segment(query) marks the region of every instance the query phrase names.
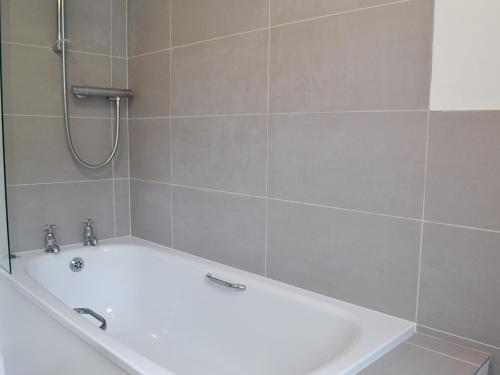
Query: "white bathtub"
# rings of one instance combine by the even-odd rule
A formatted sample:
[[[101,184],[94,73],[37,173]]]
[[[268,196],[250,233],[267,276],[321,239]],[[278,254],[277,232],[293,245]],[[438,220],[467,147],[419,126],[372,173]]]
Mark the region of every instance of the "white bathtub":
[[[175,375],[292,375],[355,374],[412,334],[416,328],[413,323],[323,296],[137,239],[112,240],[94,248],[69,246],[56,255],[37,252],[25,253],[13,262],[14,276],[20,288],[53,316],[131,374]],[[107,330],[98,329],[99,322],[87,316],[78,315],[71,308],[89,308],[106,318]],[[245,285],[247,290],[232,289],[210,282],[206,277],[207,273],[222,279]],[[75,257],[84,258],[85,266],[81,272],[70,271],[69,262]]]

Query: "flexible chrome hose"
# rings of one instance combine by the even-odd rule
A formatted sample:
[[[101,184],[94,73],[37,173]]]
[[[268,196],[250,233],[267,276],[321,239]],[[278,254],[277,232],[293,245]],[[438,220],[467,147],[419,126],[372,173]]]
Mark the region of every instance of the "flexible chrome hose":
[[[79,164],[88,169],[98,169],[104,167],[112,161],[118,148],[120,133],[120,97],[113,98],[111,99],[116,101],[116,114],[115,133],[116,133],[112,150],[108,157],[102,163],[93,164],[85,162],[78,154],[74,146],[72,138],[70,125],[68,105],[67,80],[66,48],[64,13],[64,0],[58,1],[59,7],[59,39],[57,43],[58,46],[62,55],[62,67],[63,89],[64,119],[68,144],[73,157]]]

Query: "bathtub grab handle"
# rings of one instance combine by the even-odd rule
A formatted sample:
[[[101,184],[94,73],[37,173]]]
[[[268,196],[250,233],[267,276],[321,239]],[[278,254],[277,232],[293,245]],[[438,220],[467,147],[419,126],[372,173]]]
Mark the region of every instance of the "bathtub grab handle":
[[[106,331],[107,325],[106,319],[92,310],[88,308],[74,308],[73,310],[79,314],[84,315],[89,315],[98,320],[101,324],[99,328]]]
[[[209,273],[205,276],[209,281],[214,283],[225,287],[242,291],[246,290],[246,286],[242,284],[238,284],[229,282],[215,277]]]

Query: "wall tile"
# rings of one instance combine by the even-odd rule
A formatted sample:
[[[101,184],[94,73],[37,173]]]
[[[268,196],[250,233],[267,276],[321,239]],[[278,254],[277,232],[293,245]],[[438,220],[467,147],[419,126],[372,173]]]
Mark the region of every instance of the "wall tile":
[[[96,219],[94,227],[99,239],[111,238],[114,234],[113,215],[113,187],[111,180],[73,183],[30,185],[8,187],[7,191],[9,214],[11,250],[16,251],[39,249],[44,247],[43,224],[57,224],[56,237],[60,245],[82,242],[82,230],[81,218],[88,217]]]
[[[127,57],[127,0],[111,0],[112,4],[112,55],[114,56]]]
[[[360,375],[380,375],[395,374],[418,375],[424,374],[443,375],[453,374],[456,375],[468,375],[475,374],[479,367],[443,355],[438,353],[408,344],[401,344],[377,361],[364,370],[360,372]]]
[[[111,168],[107,167],[99,170],[88,170],[78,165],[71,156],[67,142],[63,118],[4,116],[4,122],[7,183],[10,185],[84,180],[89,179],[112,178]],[[72,135],[75,147],[80,156],[87,162],[96,163],[103,159],[109,154],[111,146],[111,127],[110,120],[102,119],[79,119],[71,118]]]
[[[66,2],[66,37],[70,40],[69,47],[71,50],[78,51],[98,53],[110,55],[111,51],[111,0],[104,1],[102,0],[74,0]],[[53,30],[56,30],[57,24],[55,22]]]
[[[173,95],[172,110],[174,115],[233,114],[262,113],[266,112],[267,70],[267,53],[268,31],[259,31],[246,34],[175,49],[173,50],[172,65],[172,85]]]
[[[39,48],[15,45],[2,44],[2,72],[3,82],[2,86],[4,91],[3,102],[4,113],[16,114],[61,115],[62,111],[61,75],[59,65],[61,59],[48,48]]]
[[[337,0],[333,1],[329,0],[310,0],[306,1],[300,0],[273,0],[271,3],[271,24],[274,25],[301,20],[307,18],[318,17],[341,12],[351,11],[362,8],[397,2],[392,0]]]
[[[130,235],[130,181],[127,179],[121,179],[119,180],[114,180],[115,211],[115,219],[116,235],[117,237]]]
[[[68,77],[68,88],[74,85],[106,87],[110,87],[112,83],[111,68],[111,61],[110,57],[106,56],[82,53],[71,52],[67,61]],[[70,114],[73,116],[94,117],[102,117],[111,118],[111,106],[108,99],[101,97],[90,97],[83,100],[77,98],[69,93],[68,96]],[[60,60],[56,65],[56,69],[60,72]],[[58,91],[62,91],[61,85]],[[61,106],[61,115],[62,113],[62,104]]]
[[[431,335],[439,339],[446,340],[465,347],[481,351],[490,354],[490,370],[488,375],[500,375],[500,366],[498,365],[498,361],[500,358],[500,348],[491,347],[474,341],[469,340],[442,332],[431,328],[425,327],[418,325],[416,330],[421,333]]]
[[[270,93],[271,112],[294,112],[389,109],[424,109],[428,108],[431,64],[432,40],[432,0],[404,2],[399,4],[284,26],[271,29]]]
[[[113,160],[114,178],[129,178],[129,125],[128,121],[126,117],[121,119],[120,124],[120,134],[119,145],[117,151]],[[111,119],[110,122],[112,127],[113,135],[113,140],[114,142],[115,130],[115,119]],[[111,144],[108,149],[108,153],[111,152]]]
[[[205,40],[212,38],[251,30],[266,27],[268,26],[269,0],[254,0],[250,1],[244,0],[172,0],[172,41],[174,46],[184,44]]]
[[[128,0],[128,50],[129,56],[133,56],[144,53],[170,48],[170,1],[166,0],[149,0],[146,5],[143,0]]]
[[[130,171],[133,178],[143,179],[164,182],[170,182],[171,174],[170,149],[170,124],[169,119],[149,119],[145,120],[130,120]]]
[[[265,195],[266,189],[266,116],[238,116],[233,117],[174,118],[172,123],[173,169],[173,179],[176,184],[205,187],[221,190],[259,195]]]
[[[500,234],[425,223],[422,258],[418,323],[500,348],[500,326],[498,322],[498,312],[500,308],[500,280],[498,276],[498,266],[500,262]]]
[[[265,222],[266,203],[264,199],[215,192],[203,190],[174,187],[173,203],[174,221],[174,244],[175,248],[206,258],[259,274],[264,274]]]
[[[424,176],[427,112],[394,112],[392,113],[354,113],[334,114],[278,115],[270,116],[269,139],[269,196],[278,198],[362,210],[415,218],[421,218]]]
[[[170,60],[169,51],[133,58],[128,62],[129,76],[129,88],[134,91],[134,97],[129,100],[130,110],[130,117],[134,118],[149,117],[165,117],[170,115],[170,80],[169,75]]]
[[[171,189],[170,185],[132,179],[130,183],[131,209],[131,215],[132,235],[167,246],[171,246]]]
[[[500,111],[476,111],[474,112],[432,112],[430,126],[427,187],[426,192],[426,207],[425,211],[426,219],[442,222],[500,230],[500,175],[498,171],[500,167]]]
[[[57,37],[56,31],[57,21],[57,2],[53,0],[39,0],[35,1],[29,0],[2,0],[0,5],[1,27],[1,31],[2,41],[6,41],[29,44],[44,46],[51,46],[55,41]],[[47,25],[54,25],[54,27],[47,27]]]
[[[283,202],[270,200],[268,210],[268,254],[267,265],[268,275],[272,278],[336,298],[407,319],[414,319],[415,312],[419,258],[420,224],[419,222]]]

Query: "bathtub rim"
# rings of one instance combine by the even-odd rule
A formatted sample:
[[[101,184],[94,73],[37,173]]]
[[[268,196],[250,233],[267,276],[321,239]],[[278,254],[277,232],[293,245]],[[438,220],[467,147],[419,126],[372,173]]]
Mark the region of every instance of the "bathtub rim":
[[[15,287],[44,311],[115,364],[127,372],[136,375],[176,375],[138,352],[101,331],[89,322],[76,314],[65,304],[28,274],[27,269],[34,259],[44,254],[43,250],[31,250],[19,253],[20,257],[13,262],[13,271],[11,277]],[[179,250],[174,249],[132,236],[102,240],[100,245],[128,245],[145,246],[150,250],[169,256],[173,256],[208,267],[212,266],[231,274],[241,274],[243,278],[270,285],[272,289],[277,289],[287,295],[292,295],[300,299],[311,300],[314,304],[329,305],[334,309],[347,311],[346,315],[352,314],[352,310],[361,314],[367,314],[377,316],[381,319],[390,319],[400,324],[399,332],[387,338],[379,344],[379,348],[359,358],[336,375],[357,373],[371,364],[411,336],[416,332],[416,326],[414,322],[324,295],[257,274],[229,266]],[[331,374],[328,363],[312,371],[307,375],[322,375]],[[81,244],[72,244],[60,247],[63,252],[70,250],[84,249]],[[367,324],[360,324],[361,328],[366,328]],[[355,323],[360,323],[358,318]]]

